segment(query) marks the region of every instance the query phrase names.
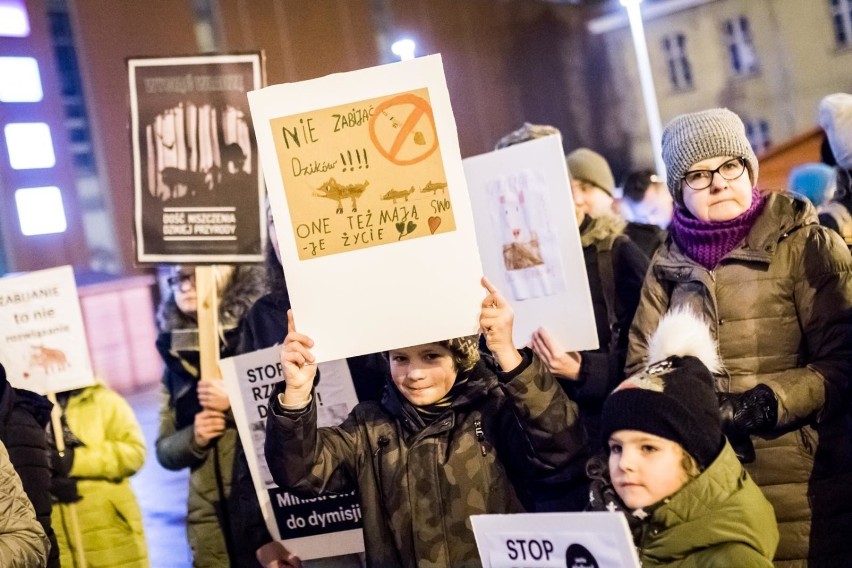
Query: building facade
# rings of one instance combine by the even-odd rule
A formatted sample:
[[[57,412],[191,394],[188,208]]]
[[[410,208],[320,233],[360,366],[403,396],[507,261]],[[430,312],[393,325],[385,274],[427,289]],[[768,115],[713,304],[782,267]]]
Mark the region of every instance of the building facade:
[[[852,92],[852,0],[660,0],[644,2],[641,6],[655,87],[663,124],[678,114],[721,106],[730,108],[742,117],[754,149],[759,156],[773,146],[812,130],[817,125],[817,107],[821,97],[834,92]],[[589,21],[588,30],[605,43],[612,71],[612,83],[618,98],[611,116],[619,122],[621,131],[630,141],[631,163],[637,166],[653,165],[649,132],[644,112],[634,48],[626,15],[621,11]]]

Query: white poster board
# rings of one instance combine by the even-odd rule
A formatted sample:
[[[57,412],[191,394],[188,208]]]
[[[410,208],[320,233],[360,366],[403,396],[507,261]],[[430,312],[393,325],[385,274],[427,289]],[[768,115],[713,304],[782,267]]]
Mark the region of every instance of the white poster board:
[[[624,513],[617,512],[583,512],[579,513],[541,513],[502,515],[473,515],[471,520],[483,568],[514,568],[520,566],[528,568],[641,568]]]
[[[315,341],[314,354],[320,362],[478,333],[480,302],[486,294],[480,285],[482,271],[455,125],[440,57],[436,55],[296,83],[276,85],[250,92],[248,96],[297,328]]]
[[[274,385],[283,379],[279,357],[280,345],[221,360],[220,365],[225,386],[231,401],[231,407],[263,516],[270,534],[303,560],[363,552],[364,548],[359,497],[356,492],[347,495],[302,499],[278,487],[273,481],[266,462],[264,450],[265,428],[269,397]],[[357,397],[346,360],[337,360],[319,364],[320,380],[315,390],[319,426],[333,426],[342,422],[357,403]]]
[[[526,345],[537,328],[544,326],[566,351],[596,350],[598,342],[593,309],[573,201],[560,136],[547,136],[467,159],[463,162],[474,213],[477,235],[484,273],[508,298],[515,310],[514,337],[516,345]]]
[[[41,394],[61,392],[93,385],[94,375],[91,365],[73,270],[69,265],[0,279],[0,352],[0,362],[5,368],[8,379],[12,386]]]

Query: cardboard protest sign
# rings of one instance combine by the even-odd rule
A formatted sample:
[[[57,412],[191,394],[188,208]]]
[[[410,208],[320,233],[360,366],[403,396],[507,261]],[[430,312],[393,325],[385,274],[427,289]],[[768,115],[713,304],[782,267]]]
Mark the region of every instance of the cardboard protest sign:
[[[639,568],[640,564],[624,513],[619,512],[584,512],[580,513],[552,513],[470,516],[483,568],[514,568],[518,566],[533,568]]]
[[[271,86],[248,94],[291,300],[299,330],[315,340],[314,356],[325,361],[477,333],[479,305],[485,294],[479,283],[482,273],[453,117],[439,55],[428,57],[297,83]]]
[[[12,386],[41,394],[61,392],[93,385],[94,380],[73,270],[69,265],[0,279],[0,353],[0,362],[5,368],[8,379]]]
[[[514,337],[516,345],[526,345],[537,328],[544,326],[565,350],[576,351],[596,349],[598,345],[594,314],[567,170],[559,136],[547,136],[467,159],[463,162],[472,204],[484,274],[511,300],[515,312]]]
[[[279,357],[280,345],[219,361],[223,379],[231,401],[231,406],[263,515],[270,532],[276,540],[282,540],[287,548],[303,560],[363,552],[360,502],[355,491],[346,495],[331,495],[315,498],[304,499],[280,488],[273,481],[266,462],[264,447],[268,399],[274,385],[283,379]],[[345,359],[319,364],[321,379],[315,390],[319,426],[333,426],[342,422],[357,403],[357,398],[349,369]]]
[[[138,262],[211,263],[256,262],[263,259],[266,230],[262,179],[245,92],[262,87],[262,56],[255,54],[128,59],[130,92],[131,128],[134,169],[136,254]]]

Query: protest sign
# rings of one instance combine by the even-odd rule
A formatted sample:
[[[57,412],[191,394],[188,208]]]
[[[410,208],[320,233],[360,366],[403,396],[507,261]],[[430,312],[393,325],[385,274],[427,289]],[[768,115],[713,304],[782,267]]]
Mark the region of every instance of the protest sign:
[[[13,386],[41,394],[61,392],[93,385],[94,380],[73,270],[69,265],[0,279],[0,330],[0,362],[5,367],[8,380]]]
[[[136,254],[138,262],[207,263],[256,262],[263,259],[266,228],[262,180],[245,92],[262,87],[262,55],[251,54],[156,58],[133,58],[128,60],[130,92],[131,130],[134,169]]]
[[[268,87],[248,94],[297,328],[315,341],[314,355],[321,362],[477,333],[479,306],[485,294],[479,283],[482,274],[455,127],[440,56],[431,56],[302,82]]]
[[[269,397],[274,385],[284,379],[279,358],[280,346],[273,347],[221,360],[220,365],[224,382],[230,398],[232,410],[264,519],[273,538],[284,541],[284,545],[303,560],[363,552],[360,502],[356,492],[343,495],[333,495],[304,499],[280,488],[273,481],[267,465],[264,451],[265,427]],[[337,360],[319,364],[320,379],[314,391],[319,426],[335,426],[344,420],[357,403],[357,397],[346,360]]]
[[[564,349],[570,351],[592,350],[598,347],[597,332],[582,248],[560,136],[547,136],[467,159],[463,162],[472,204],[483,269],[486,275],[510,300],[515,311],[514,340],[517,345],[526,345],[537,328],[544,326]]]
[[[514,568],[520,566],[531,568],[638,568],[640,564],[624,513],[618,512],[584,512],[580,513],[552,513],[470,516],[483,568]]]

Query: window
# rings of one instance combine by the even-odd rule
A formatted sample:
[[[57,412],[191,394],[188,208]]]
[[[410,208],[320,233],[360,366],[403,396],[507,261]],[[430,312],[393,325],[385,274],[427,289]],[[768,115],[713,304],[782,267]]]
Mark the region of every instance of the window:
[[[757,120],[745,120],[746,134],[755,154],[759,155],[767,150],[771,146],[771,142],[768,122],[763,119]]]
[[[840,47],[848,47],[852,46],[852,0],[830,0],[833,24],[835,35],[836,44]]]
[[[758,63],[752,39],[749,21],[746,17],[740,16],[724,22],[723,29],[730,59],[731,69],[736,76],[746,76],[755,74],[758,70]]]
[[[668,68],[669,77],[672,87],[676,90],[682,90],[692,88],[693,84],[693,79],[691,67],[686,51],[686,38],[681,32],[663,37],[662,44]]]

